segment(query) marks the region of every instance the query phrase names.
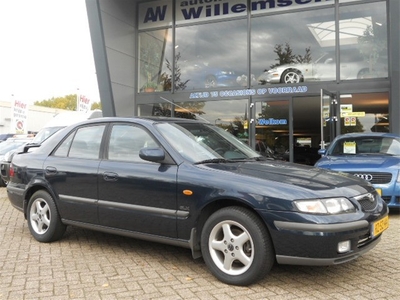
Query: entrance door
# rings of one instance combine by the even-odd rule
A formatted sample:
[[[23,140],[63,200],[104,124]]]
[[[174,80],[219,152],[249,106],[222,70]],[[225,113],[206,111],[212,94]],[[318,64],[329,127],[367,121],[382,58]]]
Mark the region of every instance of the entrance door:
[[[255,103],[254,117],[255,121],[255,150],[267,157],[272,157],[279,160],[289,160],[290,139],[289,124],[290,116],[289,112],[290,104],[290,99],[284,99],[280,100],[271,100]]]
[[[291,161],[302,164],[310,165],[314,165],[319,158],[318,151],[320,148],[321,135],[320,128],[320,99],[319,95],[311,95],[309,96],[293,97],[293,133],[291,151],[293,157]]]
[[[320,118],[321,146],[320,144],[321,149],[325,149],[336,136],[337,112],[337,107],[336,94],[330,92],[323,89],[321,89],[320,104]]]

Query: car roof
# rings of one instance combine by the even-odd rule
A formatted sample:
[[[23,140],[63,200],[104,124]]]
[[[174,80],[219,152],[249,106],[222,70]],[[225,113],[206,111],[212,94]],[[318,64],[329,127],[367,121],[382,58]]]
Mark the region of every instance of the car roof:
[[[380,132],[371,132],[369,133],[349,133],[337,136],[336,139],[349,138],[370,137],[387,137],[396,138],[400,138],[400,135],[392,133]]]
[[[145,116],[143,117],[104,117],[87,120],[72,125],[72,127],[79,125],[88,124],[92,124],[106,122],[136,122],[140,124],[149,124],[158,122],[165,123],[201,123],[212,124],[203,120],[199,120],[180,118],[160,116]]]

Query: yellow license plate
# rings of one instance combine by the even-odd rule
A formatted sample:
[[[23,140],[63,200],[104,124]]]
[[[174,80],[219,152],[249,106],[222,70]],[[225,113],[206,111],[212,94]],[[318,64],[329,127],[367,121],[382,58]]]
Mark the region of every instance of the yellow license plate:
[[[373,228],[372,233],[373,231],[373,236],[377,236],[378,235],[384,231],[389,227],[389,216],[384,217],[384,218],[377,221],[373,223]]]
[[[382,190],[378,188],[376,190],[379,195],[382,196]]]

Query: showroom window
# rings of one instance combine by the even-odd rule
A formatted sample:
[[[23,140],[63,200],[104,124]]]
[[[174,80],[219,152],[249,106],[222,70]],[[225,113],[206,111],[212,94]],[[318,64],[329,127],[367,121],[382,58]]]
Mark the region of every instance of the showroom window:
[[[345,80],[371,78],[384,78],[388,77],[388,55],[386,7],[381,1],[376,3],[372,3],[360,5],[344,6],[340,8],[339,13],[340,19],[339,23],[340,41],[340,58],[341,62],[340,69],[340,79]]]
[[[176,28],[176,43],[175,47],[176,55],[180,60],[176,59],[176,69],[179,74],[178,90],[189,90],[205,88],[243,86],[247,86],[247,19],[240,19],[238,20],[221,22],[182,27]]]
[[[389,95],[385,91],[380,93],[370,93],[362,94],[358,93],[346,94],[341,94],[340,105],[340,118],[341,134],[356,132],[389,132],[389,113],[388,109],[389,105]]]
[[[248,101],[247,99],[239,100],[228,100],[199,102],[191,102],[175,103],[174,116],[176,117],[200,120],[214,124],[230,132],[243,141],[243,142],[248,143],[248,120],[249,118],[247,109]],[[145,104],[139,105],[139,116],[171,116],[171,109],[172,105],[169,103],[157,103],[153,104]]]
[[[257,79],[257,84],[275,84],[284,83],[286,84],[313,81],[330,80],[335,80],[336,71],[335,50],[335,21],[334,7],[316,10],[290,13],[276,15],[268,15],[261,17],[256,17],[252,19],[251,28],[252,32],[251,37],[251,53],[252,61],[251,68]]]
[[[172,29],[161,29],[163,30],[148,31],[139,33],[139,44],[138,79],[139,81],[138,86],[139,92],[170,91],[172,82],[172,68],[173,64],[172,57]]]

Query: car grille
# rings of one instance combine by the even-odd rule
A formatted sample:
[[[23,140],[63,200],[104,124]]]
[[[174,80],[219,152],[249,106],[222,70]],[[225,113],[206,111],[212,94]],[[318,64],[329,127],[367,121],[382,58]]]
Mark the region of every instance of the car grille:
[[[390,202],[392,197],[390,196],[382,196],[382,198],[388,205]],[[400,197],[395,197],[395,204],[399,204],[400,202]]]
[[[346,172],[351,174],[364,179],[368,181],[373,184],[384,184],[389,183],[392,179],[392,175],[391,173],[381,172]]]
[[[373,211],[376,207],[378,202],[377,201],[377,194],[374,194],[368,193],[356,197],[356,199],[359,203],[364,211]]]

